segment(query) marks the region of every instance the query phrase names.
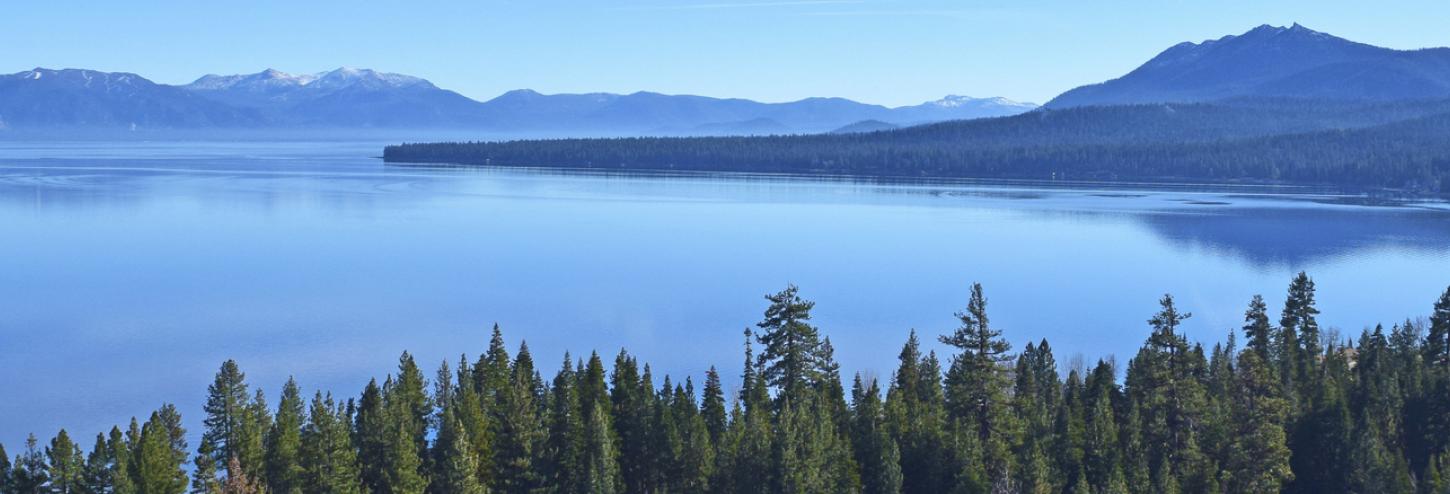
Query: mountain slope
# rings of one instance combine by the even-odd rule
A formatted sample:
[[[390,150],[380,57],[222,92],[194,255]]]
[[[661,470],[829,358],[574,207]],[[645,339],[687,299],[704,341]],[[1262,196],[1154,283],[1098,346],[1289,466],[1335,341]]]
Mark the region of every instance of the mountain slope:
[[[258,110],[276,125],[299,125],[333,127],[422,127],[479,126],[485,123],[480,104],[454,92],[440,89],[424,79],[364,69],[342,68],[318,74],[292,75],[270,69],[256,74],[228,76],[207,75],[182,88],[216,101]]]
[[[1394,50],[1346,40],[1294,24],[1290,27],[1261,26],[1242,34],[1196,43],[1182,43],[1169,48],[1121,78],[1069,90],[1045,105],[1050,108],[1097,105],[1211,101],[1239,97],[1294,97],[1323,99],[1388,101],[1450,97],[1450,49],[1440,48],[1409,51]]]
[[[37,68],[33,70],[0,76],[0,128],[49,128],[79,126],[102,128],[190,128],[245,127],[263,124],[263,120],[257,113],[206,99],[172,86],[160,85],[134,74],[72,69],[57,70]]]

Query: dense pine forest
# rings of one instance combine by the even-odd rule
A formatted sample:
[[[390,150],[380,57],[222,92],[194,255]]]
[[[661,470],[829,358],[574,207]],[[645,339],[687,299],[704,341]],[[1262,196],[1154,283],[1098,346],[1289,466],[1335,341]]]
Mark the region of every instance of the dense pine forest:
[[[170,405],[95,437],[89,449],[63,429],[43,445],[33,435],[13,458],[0,450],[0,493],[385,493],[396,494],[684,492],[778,493],[1450,493],[1450,289],[1439,297],[1427,322],[1411,320],[1347,337],[1319,328],[1313,280],[1302,273],[1293,279],[1276,323],[1261,296],[1249,300],[1242,326],[1211,348],[1189,342],[1178,328],[1189,315],[1167,294],[1146,326],[1147,341],[1123,369],[1111,358],[1092,365],[1060,365],[1046,340],[1014,350],[990,321],[982,288],[976,285],[953,333],[932,336],[953,350],[943,358],[924,349],[913,331],[899,351],[899,366],[887,381],[841,376],[830,339],[811,323],[812,306],[793,286],[770,296],[762,321],[744,332],[744,367],[734,391],[712,367],[701,383],[657,375],[624,350],[608,366],[598,353],[581,359],[566,354],[550,379],[523,343],[511,355],[497,326],[482,357],[442,363],[430,380],[407,352],[394,373],[349,398],[302,390],[289,380],[272,406],[232,360],[222,364],[208,393],[199,445],[189,445],[179,410]]]
[[[1450,101],[1359,103],[1276,99],[1252,99],[1203,104],[1161,104],[1041,110],[1010,117],[948,122],[868,133],[741,137],[567,139],[389,145],[384,151],[385,161],[396,163],[443,163],[497,166],[533,166],[625,170],[667,170],[965,178],[1237,182],[1330,185],[1359,189],[1390,189],[1434,196],[1450,189]]]

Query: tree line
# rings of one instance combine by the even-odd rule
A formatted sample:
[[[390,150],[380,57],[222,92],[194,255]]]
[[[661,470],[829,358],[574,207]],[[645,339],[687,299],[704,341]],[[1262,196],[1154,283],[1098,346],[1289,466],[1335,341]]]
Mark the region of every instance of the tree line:
[[[729,137],[650,137],[399,144],[384,148],[384,160],[395,163],[445,163],[493,166],[534,166],[620,170],[665,170],[920,177],[1060,180],[1249,182],[1334,185],[1358,190],[1384,188],[1431,195],[1450,191],[1450,142],[1442,137],[1450,132],[1450,100],[1404,104],[1357,104],[1291,100],[1255,100],[1234,102],[1093,107],[1036,111],[1010,117],[948,122],[876,132],[837,134]]]
[[[273,408],[232,360],[223,363],[208,390],[200,444],[191,449],[177,408],[165,404],[143,421],[97,435],[88,453],[63,429],[43,447],[33,435],[13,459],[0,449],[0,493],[386,493],[390,494],[565,493],[1269,493],[1450,493],[1450,288],[1438,298],[1427,321],[1375,327],[1349,339],[1319,328],[1313,279],[1302,273],[1294,277],[1276,323],[1260,295],[1249,301],[1242,326],[1211,348],[1189,342],[1178,328],[1189,316],[1166,294],[1148,324],[1149,337],[1123,370],[1112,358],[1062,369],[1046,339],[1015,351],[989,319],[983,287],[974,284],[956,329],[937,338],[953,350],[945,359],[926,351],[914,330],[899,351],[899,366],[888,380],[841,376],[830,339],[811,323],[812,304],[792,286],[769,296],[762,321],[744,332],[744,363],[738,391],[728,392],[713,366],[698,389],[693,379],[656,378],[649,366],[622,350],[609,370],[597,352],[584,359],[565,354],[551,380],[537,367],[525,342],[511,355],[497,326],[482,357],[442,363],[431,381],[405,351],[396,372],[345,399],[318,391],[309,398],[289,379]]]

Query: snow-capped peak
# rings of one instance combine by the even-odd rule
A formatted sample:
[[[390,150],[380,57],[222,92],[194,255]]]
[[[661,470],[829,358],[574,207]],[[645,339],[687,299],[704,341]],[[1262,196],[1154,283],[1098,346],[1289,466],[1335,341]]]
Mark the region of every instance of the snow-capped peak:
[[[977,98],[960,95],[947,95],[944,98],[928,103],[935,106],[949,108],[956,108],[966,106],[981,106],[988,105],[1014,107],[1033,107],[1037,106],[1030,103],[1017,102],[1013,100],[1001,97]]]

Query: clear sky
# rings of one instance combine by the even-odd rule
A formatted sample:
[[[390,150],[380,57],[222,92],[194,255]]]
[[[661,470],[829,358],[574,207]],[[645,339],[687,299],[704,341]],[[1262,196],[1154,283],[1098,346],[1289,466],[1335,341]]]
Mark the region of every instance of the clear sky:
[[[1005,97],[1041,103],[1066,89],[1120,75],[1172,44],[1242,32],[1260,24],[1287,25],[1294,22],[1356,41],[1402,49],[1450,45],[1450,2],[1443,0],[1366,1],[1123,0],[650,0],[562,1],[419,0],[415,1],[251,0],[242,2],[53,0],[8,2],[0,19],[0,72],[17,72],[39,66],[135,72],[162,83],[185,83],[205,73],[232,74],[272,68],[289,72],[315,72],[346,65],[417,75],[476,99],[487,99],[513,88],[530,88],[545,92],[631,92],[640,90],[783,101],[812,96],[839,96],[892,106],[917,103],[950,94]]]

